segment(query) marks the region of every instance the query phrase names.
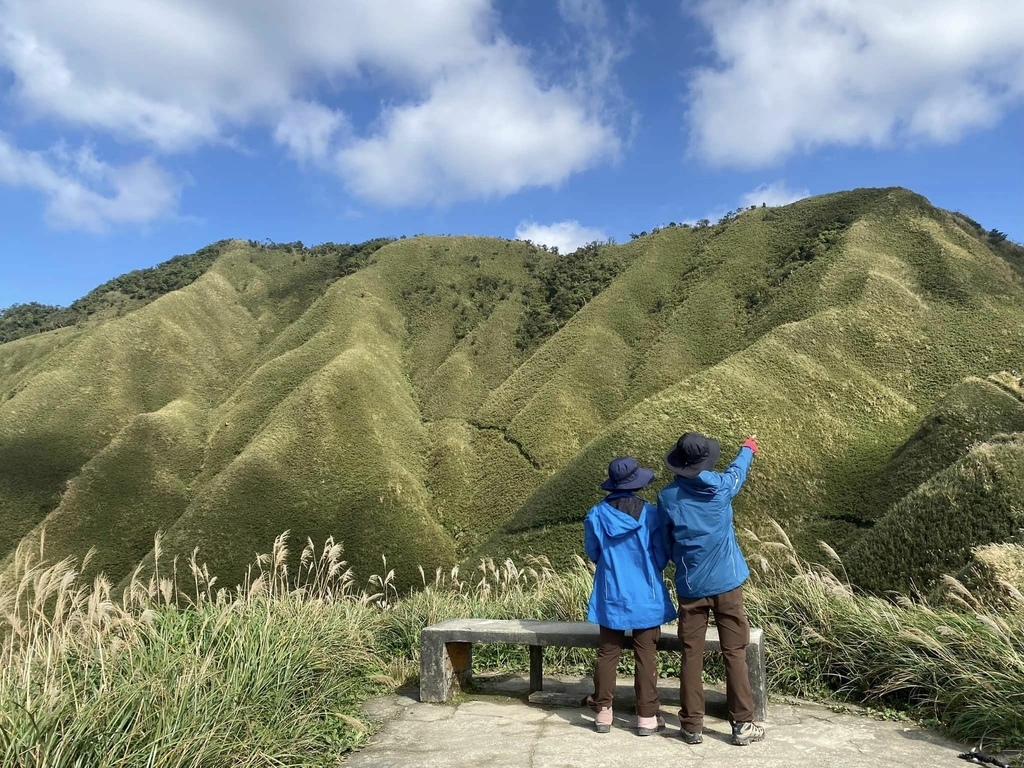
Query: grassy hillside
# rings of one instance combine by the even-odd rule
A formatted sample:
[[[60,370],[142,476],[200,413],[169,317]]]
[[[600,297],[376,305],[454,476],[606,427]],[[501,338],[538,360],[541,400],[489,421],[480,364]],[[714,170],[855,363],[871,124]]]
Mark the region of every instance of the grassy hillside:
[[[922,421],[913,434],[891,457],[873,483],[878,499],[877,510],[881,510],[963,456],[973,444],[986,441],[999,433],[1024,432],[1024,379],[1004,372],[986,377],[969,377],[940,399]]]
[[[77,554],[96,547],[94,567],[122,580],[138,562],[152,563],[151,535],[163,529],[165,552],[185,556],[195,545],[228,584],[284,528],[298,540],[344,540],[357,573],[380,571],[383,554],[402,585],[417,580],[416,565],[431,568],[475,555],[545,553],[562,565],[580,550],[579,523],[612,456],[632,452],[667,478],[660,458],[683,430],[701,429],[723,440],[723,463],[745,434],[757,432],[764,448],[736,509],[744,522],[758,528],[765,513],[782,520],[802,545],[823,537],[850,547],[880,515],[881,476],[903,496],[962,456],[979,431],[967,424],[954,436],[921,418],[1001,384],[984,376],[1022,365],[1024,283],[1009,262],[1012,248],[904,189],[874,189],[826,195],[779,208],[749,210],[707,228],[671,227],[622,245],[599,245],[558,257],[525,243],[486,238],[423,237],[350,246],[263,245],[239,240],[217,244],[217,256],[188,284],[76,325],[0,343],[0,557],[46,530],[51,553]],[[1017,430],[1015,406],[996,399],[978,415],[988,433]]]
[[[960,570],[970,559],[972,548],[979,545],[1011,541],[1018,537],[1024,524],[1024,432],[1000,437],[974,447],[961,459],[939,472],[892,506],[882,519],[858,541],[851,553],[854,577],[869,588],[908,591],[913,587],[931,588],[942,574]]]
[[[646,300],[658,302],[657,266],[637,280],[628,304],[616,290],[663,252],[654,247],[537,354],[558,346],[564,333],[606,328],[624,344],[606,357],[596,355],[566,377],[568,383],[603,365],[602,384],[618,373],[619,389],[594,387],[577,394],[567,382],[552,398],[547,418],[532,418],[529,424],[547,426],[564,446],[559,455],[573,457],[532,496],[486,547],[487,552],[521,554],[538,546],[565,560],[578,546],[578,522],[587,505],[601,497],[596,485],[605,463],[617,453],[632,452],[669,480],[661,462],[665,451],[683,430],[697,428],[723,440],[723,466],[746,433],[756,432],[764,449],[736,506],[741,519],[756,527],[765,512],[783,519],[799,541],[810,545],[818,537],[849,544],[861,534],[861,522],[877,517],[874,496],[864,492],[936,400],[968,374],[1016,366],[1022,345],[1021,284],[1006,263],[941,213],[906,191],[879,190],[820,197],[778,210],[752,211],[706,237],[700,275],[692,291],[673,286],[663,290],[680,303],[655,339],[641,337],[631,346],[623,315]],[[554,414],[583,397],[606,391],[605,411],[593,407],[585,439],[572,444]],[[533,389],[522,410],[531,410],[577,360],[565,349],[551,355],[553,373]],[[805,248],[772,244],[780,227],[786,243],[823,244],[807,262],[795,258]],[[788,259],[793,271],[778,276],[780,259]],[[516,431],[518,415],[499,414]],[[538,442],[548,450],[553,442],[524,440],[531,451]],[[616,366],[634,355],[638,366]],[[671,232],[660,241],[687,234]]]
[[[1024,519],[1024,380],[1004,373],[983,379],[971,377],[938,402],[908,441],[895,452],[874,483],[880,518],[855,543],[850,555],[851,575],[864,585],[877,590],[931,590],[942,575],[962,570],[976,547],[1023,540]]]

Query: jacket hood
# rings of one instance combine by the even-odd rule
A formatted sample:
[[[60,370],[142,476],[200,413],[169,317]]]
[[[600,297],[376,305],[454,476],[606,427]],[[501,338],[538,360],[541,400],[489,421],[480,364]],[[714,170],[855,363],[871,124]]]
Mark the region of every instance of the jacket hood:
[[[640,519],[634,519],[630,515],[620,511],[606,502],[602,502],[597,508],[599,511],[598,520],[605,536],[611,538],[618,538],[629,535],[642,527],[646,511],[640,513]]]

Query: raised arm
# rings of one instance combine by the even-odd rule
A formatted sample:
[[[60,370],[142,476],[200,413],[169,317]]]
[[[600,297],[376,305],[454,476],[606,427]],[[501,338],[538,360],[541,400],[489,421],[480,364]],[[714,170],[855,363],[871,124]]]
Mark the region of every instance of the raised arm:
[[[755,439],[752,435],[742,446],[737,456],[723,474],[726,479],[726,492],[730,498],[735,497],[739,492],[746,479],[753,456],[759,450]]]

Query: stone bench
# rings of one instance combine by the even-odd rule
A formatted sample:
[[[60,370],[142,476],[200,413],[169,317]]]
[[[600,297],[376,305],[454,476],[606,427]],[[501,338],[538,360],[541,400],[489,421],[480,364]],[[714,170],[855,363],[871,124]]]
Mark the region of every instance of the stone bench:
[[[599,647],[599,625],[587,622],[565,622],[525,620],[454,619],[424,628],[421,635],[420,696],[422,702],[444,702],[456,691],[467,685],[472,676],[472,647],[474,643],[492,643],[530,646],[530,692],[543,691],[543,650],[544,646],[595,648]],[[762,630],[752,628],[746,655],[755,704],[755,720],[762,721],[766,719],[767,694]],[[675,625],[663,625],[658,650],[681,652],[681,646]],[[706,651],[717,652],[721,650],[717,627],[708,627],[706,639]],[[627,647],[631,641],[627,633]]]

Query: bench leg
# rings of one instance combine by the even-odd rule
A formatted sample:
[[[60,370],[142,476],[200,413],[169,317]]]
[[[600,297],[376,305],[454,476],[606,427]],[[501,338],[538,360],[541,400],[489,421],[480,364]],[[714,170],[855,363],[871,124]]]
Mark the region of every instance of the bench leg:
[[[423,636],[421,640],[420,684],[420,699],[424,702],[440,703],[450,698],[453,693],[466,687],[472,676],[472,643],[446,643],[442,640]]]
[[[530,693],[543,690],[543,646],[530,645],[529,647],[530,663]]]
[[[753,695],[755,721],[761,722],[767,720],[767,704],[766,667],[763,643],[749,643],[746,649],[746,658]]]

